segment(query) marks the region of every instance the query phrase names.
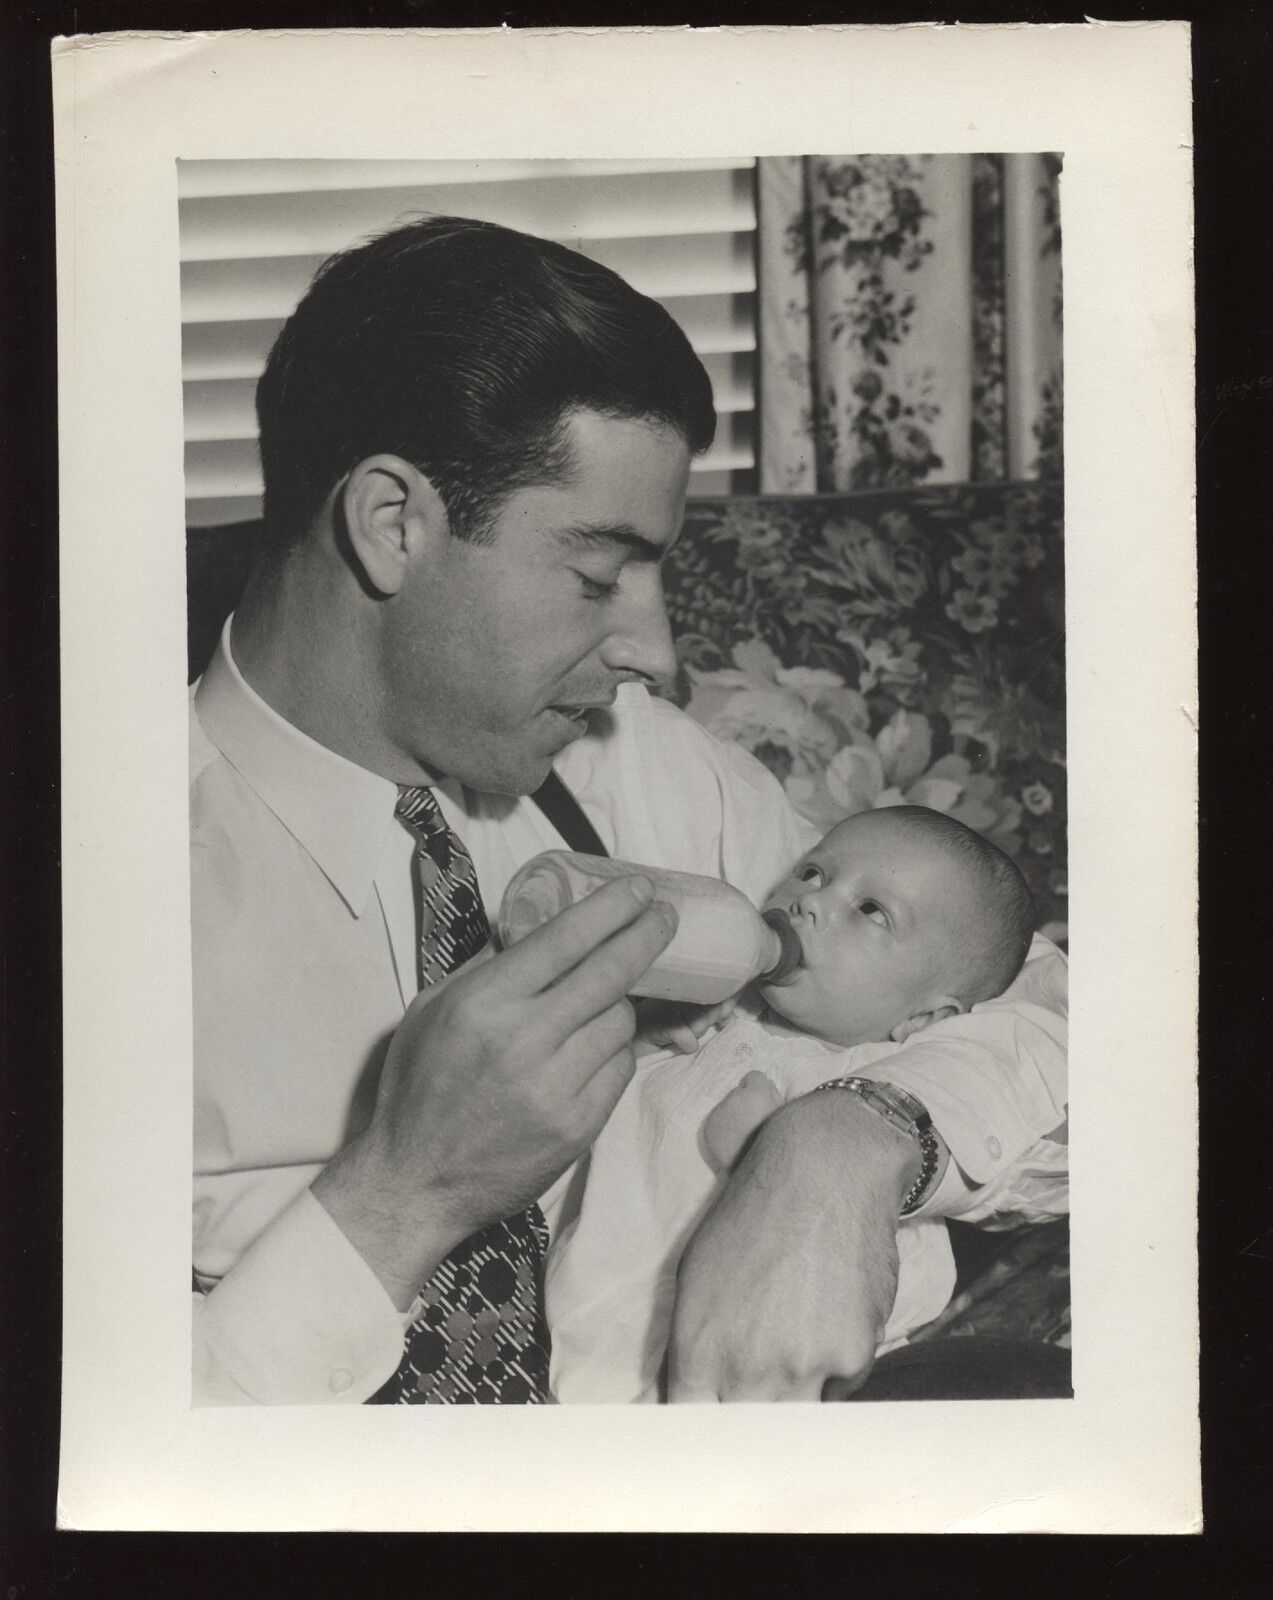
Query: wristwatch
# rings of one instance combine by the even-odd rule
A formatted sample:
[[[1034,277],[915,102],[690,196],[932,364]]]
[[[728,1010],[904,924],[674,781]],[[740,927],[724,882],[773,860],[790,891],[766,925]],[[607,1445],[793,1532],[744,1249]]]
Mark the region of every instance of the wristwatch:
[[[813,1091],[840,1089],[855,1093],[874,1111],[900,1131],[917,1140],[921,1153],[921,1170],[903,1201],[899,1215],[905,1217],[914,1212],[924,1200],[935,1176],[939,1158],[937,1141],[927,1109],[917,1098],[893,1084],[857,1077],[841,1077],[822,1083]]]

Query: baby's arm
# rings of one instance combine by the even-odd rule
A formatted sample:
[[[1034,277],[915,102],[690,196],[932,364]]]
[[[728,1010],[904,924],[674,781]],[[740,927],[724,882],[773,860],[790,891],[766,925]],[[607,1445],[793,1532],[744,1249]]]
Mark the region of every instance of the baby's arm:
[[[704,1151],[713,1169],[719,1173],[731,1169],[754,1133],[784,1101],[771,1080],[761,1072],[752,1069],[709,1113],[703,1125],[702,1140]]]
[[[637,1029],[635,1043],[635,1054],[641,1058],[665,1048],[673,1048],[682,1054],[693,1055],[710,1029],[730,1016],[737,1006],[738,995],[717,1004],[705,1006],[691,1003],[640,998],[635,1003]]]

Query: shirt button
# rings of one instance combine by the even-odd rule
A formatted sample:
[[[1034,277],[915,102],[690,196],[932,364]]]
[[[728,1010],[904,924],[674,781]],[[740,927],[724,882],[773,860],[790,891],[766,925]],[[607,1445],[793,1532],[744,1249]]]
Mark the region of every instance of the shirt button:
[[[353,1385],[353,1373],[348,1369],[342,1367],[336,1369],[331,1373],[329,1381],[332,1392],[338,1394],[346,1392]]]
[[[996,1137],[992,1136],[987,1139],[987,1149],[989,1154],[992,1159],[996,1160],[1001,1156],[1002,1148],[1000,1141]]]

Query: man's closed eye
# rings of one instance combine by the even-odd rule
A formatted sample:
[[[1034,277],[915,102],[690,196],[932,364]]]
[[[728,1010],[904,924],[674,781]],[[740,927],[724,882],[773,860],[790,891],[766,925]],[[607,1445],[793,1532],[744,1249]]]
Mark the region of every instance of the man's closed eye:
[[[592,578],[583,573],[577,573],[581,583],[584,597],[589,600],[604,600],[612,598],[619,591],[619,581],[608,582]]]

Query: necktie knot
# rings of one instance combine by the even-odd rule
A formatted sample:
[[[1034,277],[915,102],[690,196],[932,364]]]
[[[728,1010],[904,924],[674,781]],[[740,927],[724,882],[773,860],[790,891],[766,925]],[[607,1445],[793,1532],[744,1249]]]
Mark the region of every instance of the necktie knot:
[[[401,790],[395,808],[395,814],[418,839],[443,872],[449,869],[451,862],[450,833],[431,790],[426,787],[414,787]]]

